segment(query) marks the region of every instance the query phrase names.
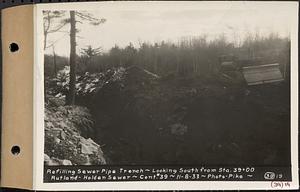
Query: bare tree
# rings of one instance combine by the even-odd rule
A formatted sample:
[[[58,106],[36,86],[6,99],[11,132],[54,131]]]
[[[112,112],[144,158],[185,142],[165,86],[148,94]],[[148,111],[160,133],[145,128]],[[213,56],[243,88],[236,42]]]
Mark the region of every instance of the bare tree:
[[[44,33],[44,50],[49,47],[53,47],[52,46],[55,42],[53,43],[49,46],[47,46],[47,39],[49,34],[52,33],[57,32],[69,23],[67,19],[64,19],[59,22],[55,22],[55,19],[59,19],[63,17],[65,15],[65,11],[43,11]]]
[[[70,75],[69,88],[69,92],[67,95],[66,100],[66,104],[69,105],[74,105],[75,103],[76,89],[76,34],[78,31],[76,28],[76,24],[79,23],[86,21],[90,24],[95,26],[105,22],[106,20],[102,18],[101,19],[97,18],[95,18],[92,14],[84,12],[74,11],[70,11],[70,20],[69,18],[70,26]]]
[[[57,73],[57,66],[56,57],[55,46],[53,43],[52,47],[53,57],[54,72],[54,77],[56,77]]]
[[[76,35],[79,30],[75,28],[77,23],[89,22],[89,24],[94,25],[98,25],[105,22],[107,20],[102,18],[100,19],[95,17],[91,14],[86,12],[80,11],[69,11],[70,17],[62,19],[66,15],[66,11],[43,11],[44,31],[44,50],[50,47],[54,48],[54,44],[61,39],[58,39],[51,44],[47,46],[47,38],[50,33],[58,32],[62,32],[61,29],[68,24],[70,24],[70,31],[64,32],[69,33],[70,37],[70,73],[69,92],[66,97],[66,105],[75,105],[76,86],[75,88],[76,82]],[[60,22],[54,21],[56,19],[61,19]],[[53,52],[54,54],[54,49]]]
[[[71,105],[75,103],[76,87],[76,28],[75,11],[70,11],[70,75],[69,88],[69,92],[66,98],[67,98],[66,103],[67,104]]]

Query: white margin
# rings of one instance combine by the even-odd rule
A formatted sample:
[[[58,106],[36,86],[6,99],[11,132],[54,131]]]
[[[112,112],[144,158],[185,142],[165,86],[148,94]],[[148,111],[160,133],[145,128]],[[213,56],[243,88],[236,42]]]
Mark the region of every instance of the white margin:
[[[43,57],[44,53],[43,48],[43,30],[42,32],[43,21],[42,10],[93,10],[95,7],[103,5],[107,6],[120,5],[131,2],[91,2],[69,3],[62,3],[40,4],[35,5],[35,23],[34,27],[35,33],[35,43],[34,52],[35,56],[34,63],[34,134],[34,190],[94,190],[221,190],[244,189],[248,190],[255,189],[257,190],[264,189],[262,190],[299,189],[298,166],[298,6],[298,2],[262,2],[224,2],[227,3],[245,3],[249,4],[262,3],[284,3],[291,4],[291,8],[293,23],[291,31],[291,149],[292,171],[292,181],[289,188],[280,188],[272,189],[271,182],[259,181],[252,182],[238,181],[164,181],[110,182],[97,182],[63,183],[43,183],[44,139],[44,95],[43,91],[44,83],[43,77],[44,73]],[[210,2],[205,2],[201,1],[202,5],[214,5],[222,2],[218,1]],[[142,2],[136,2],[140,7]],[[172,3],[181,3],[177,1]]]

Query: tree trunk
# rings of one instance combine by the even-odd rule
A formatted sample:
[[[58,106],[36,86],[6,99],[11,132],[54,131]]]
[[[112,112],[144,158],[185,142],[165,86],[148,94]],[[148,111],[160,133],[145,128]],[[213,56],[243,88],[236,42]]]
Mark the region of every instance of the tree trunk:
[[[46,32],[44,32],[44,51],[46,49],[47,45],[46,46],[47,42],[47,37],[48,33]]]
[[[69,88],[69,92],[66,98],[67,98],[66,104],[69,105],[74,105],[75,103],[76,87],[76,28],[75,11],[70,11],[70,75]]]
[[[45,27],[44,25],[44,51],[46,49],[47,45],[47,38],[48,32],[50,25],[50,16],[48,11],[47,16],[47,26]]]
[[[54,46],[52,46],[53,50],[53,57],[54,71],[54,77],[56,77],[57,73],[57,68],[56,59],[56,55]]]
[[[44,30],[44,52],[46,48],[47,38],[48,33]],[[44,64],[46,60],[46,54],[44,54]],[[47,98],[47,94],[44,94],[45,100],[46,102]],[[44,93],[46,93],[46,89],[44,85]]]

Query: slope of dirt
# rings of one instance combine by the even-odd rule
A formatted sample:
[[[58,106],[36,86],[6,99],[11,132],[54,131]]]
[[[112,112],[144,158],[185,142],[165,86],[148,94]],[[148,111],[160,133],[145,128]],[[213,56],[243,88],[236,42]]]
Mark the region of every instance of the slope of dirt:
[[[68,139],[62,139],[46,120],[46,145],[49,149],[46,153],[51,159],[56,158],[61,161],[67,159],[64,163],[81,164],[89,163],[94,164],[213,164],[243,164],[268,165],[273,166],[290,164],[290,91],[288,82],[248,87],[243,83],[229,83],[215,77],[179,76],[171,73],[162,77],[141,68],[133,66],[128,68],[119,68],[111,69],[104,73],[86,74],[77,77],[77,94],[76,98],[77,104],[83,107],[75,106],[74,110],[83,113],[79,116],[71,116],[65,107],[60,108],[54,107],[45,113],[53,118],[50,122],[56,121],[56,113],[63,114],[67,122],[72,121],[74,117],[79,121],[86,119],[93,119],[93,124],[76,125],[82,129],[73,132],[74,124],[70,123],[65,128],[55,124],[55,128],[59,127],[68,134]],[[62,73],[51,82],[57,85],[47,91],[58,100],[57,106],[62,106],[63,95],[67,92],[68,77]],[[101,145],[102,152],[91,154],[88,161],[82,154],[81,142],[83,139],[93,146]],[[86,107],[90,110],[91,116],[85,116]],[[69,146],[68,141],[75,143]],[[72,150],[63,150],[68,147]],[[64,122],[59,120],[59,124]],[[73,136],[78,134],[78,138]]]
[[[180,77],[172,75],[161,78],[146,72],[142,69],[137,67],[133,67],[126,70],[120,79],[106,84],[94,94],[90,108],[95,121],[95,135],[94,140],[99,140],[105,145],[103,149],[109,163],[116,164],[195,164],[203,163],[220,164],[256,164],[289,165],[289,92],[287,84],[275,84],[257,87],[231,87],[208,78],[192,77]]]

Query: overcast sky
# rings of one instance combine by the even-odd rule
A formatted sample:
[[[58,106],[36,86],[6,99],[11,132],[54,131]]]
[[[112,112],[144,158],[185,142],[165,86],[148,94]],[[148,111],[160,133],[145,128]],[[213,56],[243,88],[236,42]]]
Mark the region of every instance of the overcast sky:
[[[93,6],[92,10],[86,11],[98,18],[104,18],[108,21],[98,26],[93,26],[86,23],[76,23],[79,30],[77,41],[77,53],[80,49],[90,45],[93,47],[102,47],[105,52],[115,45],[122,47],[126,46],[131,42],[134,46],[138,47],[139,43],[146,42],[154,43],[155,42],[168,41],[177,42],[181,37],[206,35],[208,39],[212,39],[223,33],[231,41],[238,41],[244,37],[248,32],[255,33],[265,36],[273,32],[285,37],[289,36],[291,21],[291,8],[290,4],[278,3],[271,2],[267,3],[233,2],[224,3],[182,2],[103,2]],[[48,38],[48,43],[56,41],[55,48],[57,54],[69,56],[69,38],[68,34],[59,32],[50,34]],[[70,26],[68,24],[62,31],[68,31]],[[52,53],[52,49],[47,49],[46,53]]]

